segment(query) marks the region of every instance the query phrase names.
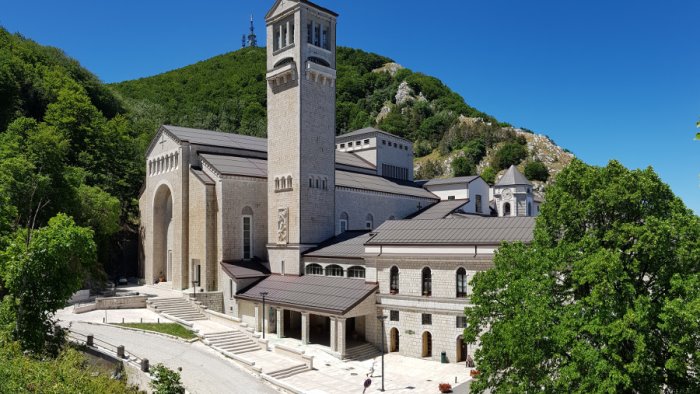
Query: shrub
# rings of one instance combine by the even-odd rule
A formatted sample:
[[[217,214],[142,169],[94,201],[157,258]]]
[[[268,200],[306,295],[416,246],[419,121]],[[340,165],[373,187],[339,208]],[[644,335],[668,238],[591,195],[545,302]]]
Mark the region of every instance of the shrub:
[[[427,180],[439,177],[443,174],[443,170],[438,161],[431,160],[427,160],[423,165],[421,165],[416,174],[416,179],[425,179]]]
[[[549,177],[549,173],[547,168],[543,162],[538,160],[534,161],[530,161],[525,165],[524,174],[529,180],[533,180],[537,181],[546,182]]]
[[[502,145],[495,154],[491,164],[495,169],[500,170],[509,168],[512,165],[516,165],[523,161],[527,156],[528,152],[526,146],[516,142],[513,142]]]
[[[452,161],[451,165],[453,173],[455,177],[472,175],[476,173],[476,167],[474,163],[463,155],[459,155]]]
[[[185,389],[180,380],[180,373],[172,370],[166,367],[162,364],[157,364],[153,369],[153,373],[154,379],[150,384],[156,394],[185,394]]]
[[[482,171],[480,175],[486,182],[492,185],[495,183],[496,171],[491,167],[487,167],[482,170]]]

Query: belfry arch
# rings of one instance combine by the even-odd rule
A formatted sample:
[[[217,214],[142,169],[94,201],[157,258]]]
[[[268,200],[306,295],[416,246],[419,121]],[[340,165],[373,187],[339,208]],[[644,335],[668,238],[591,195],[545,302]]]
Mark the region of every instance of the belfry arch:
[[[147,278],[153,282],[162,281],[171,282],[173,278],[174,252],[175,245],[174,240],[173,211],[173,197],[171,188],[164,184],[159,186],[155,193],[153,203],[153,267],[153,274],[154,278]]]

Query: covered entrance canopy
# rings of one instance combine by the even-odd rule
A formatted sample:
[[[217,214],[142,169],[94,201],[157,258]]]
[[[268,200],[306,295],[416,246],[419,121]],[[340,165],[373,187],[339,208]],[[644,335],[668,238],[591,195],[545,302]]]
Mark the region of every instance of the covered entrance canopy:
[[[236,299],[262,303],[262,293],[266,293],[265,299],[266,305],[277,309],[277,334],[285,337],[285,328],[300,327],[300,339],[304,344],[313,343],[330,346],[332,351],[344,356],[348,342],[358,338],[358,334],[364,338],[364,316],[376,313],[374,295],[378,290],[378,285],[369,283],[362,280],[338,277],[304,276],[286,276],[274,275],[265,279],[236,296]],[[296,331],[287,333],[293,337],[298,335]],[[284,321],[295,317],[295,321]]]

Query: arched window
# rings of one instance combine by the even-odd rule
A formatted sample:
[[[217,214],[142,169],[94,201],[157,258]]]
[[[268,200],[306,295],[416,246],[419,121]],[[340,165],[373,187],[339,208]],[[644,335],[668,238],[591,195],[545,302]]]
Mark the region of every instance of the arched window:
[[[370,230],[374,228],[373,221],[373,215],[371,214],[367,214],[366,219],[366,229],[370,229]]]
[[[280,182],[279,178],[275,178],[275,190],[279,190],[280,188]]]
[[[349,218],[347,213],[343,212],[340,216],[339,223],[339,232],[342,233],[346,232],[348,229]]]
[[[280,180],[280,190],[282,190],[286,189],[286,178],[284,177],[283,176]]]
[[[337,265],[330,265],[326,267],[325,271],[325,275],[328,276],[340,277],[344,276],[344,273],[343,268]]]
[[[503,211],[504,209],[503,216],[511,216],[511,207],[510,203],[505,203],[503,206]]]
[[[351,278],[365,278],[365,268],[363,267],[357,266],[353,266],[348,269],[348,277]]]
[[[432,292],[432,276],[431,269],[427,267],[425,267],[422,271],[422,296],[431,296]]]
[[[327,178],[324,178],[323,181],[323,189],[326,190],[328,189],[327,184]]]
[[[459,268],[456,273],[456,298],[463,298],[467,296],[467,279],[466,270],[463,268]]]
[[[398,294],[399,292],[399,270],[397,266],[393,266],[390,271],[390,293],[393,294]]]
[[[253,210],[249,207],[245,207],[242,212],[242,238],[243,259],[248,260],[253,258]]]
[[[309,188],[313,188],[313,178],[311,177],[309,177]]]
[[[320,187],[319,183],[320,181],[317,177],[315,181],[316,188],[320,188]]]
[[[315,275],[322,276],[323,274],[323,268],[318,264],[310,264],[306,266],[306,274],[309,275]]]
[[[531,206],[531,202],[528,202],[527,205],[527,216],[532,216]]]
[[[292,189],[292,178],[293,177],[289,176],[287,178],[287,189]]]

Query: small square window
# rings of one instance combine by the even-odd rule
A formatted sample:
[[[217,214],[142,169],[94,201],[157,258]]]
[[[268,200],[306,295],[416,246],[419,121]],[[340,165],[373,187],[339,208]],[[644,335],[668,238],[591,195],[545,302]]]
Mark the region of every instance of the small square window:
[[[364,142],[365,145],[369,145],[370,144],[370,140],[369,139],[365,139]]]
[[[382,144],[385,145],[386,145],[387,140],[386,142],[386,140],[382,140]]]
[[[349,142],[347,145],[349,146],[347,147],[352,147],[353,146],[353,142]]]
[[[393,310],[391,310],[390,313],[390,321],[399,321],[399,311]]]
[[[397,143],[394,142],[393,145],[396,149],[397,146]]]
[[[341,144],[340,145],[341,150],[343,148],[345,148],[345,144],[343,143]]]
[[[421,320],[423,325],[432,325],[432,315],[430,314],[422,314],[422,318]]]
[[[448,200],[455,200],[456,197],[454,196],[448,196]]]
[[[362,141],[356,141],[355,144],[356,146],[360,147],[362,145]]]
[[[466,320],[466,316],[457,316],[456,319],[456,328],[466,328],[467,325]]]

